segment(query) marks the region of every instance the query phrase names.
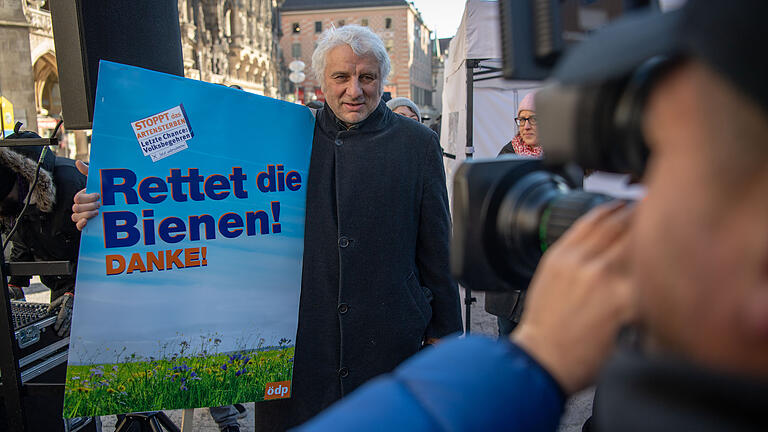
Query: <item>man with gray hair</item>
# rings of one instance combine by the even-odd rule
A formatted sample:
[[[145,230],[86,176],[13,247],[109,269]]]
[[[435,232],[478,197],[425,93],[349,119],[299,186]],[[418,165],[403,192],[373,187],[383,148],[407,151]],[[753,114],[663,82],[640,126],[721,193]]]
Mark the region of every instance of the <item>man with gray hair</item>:
[[[291,398],[255,404],[256,430],[282,430],[299,425],[373,377],[388,372],[429,343],[461,330],[461,317],[457,287],[449,272],[450,219],[441,152],[436,134],[427,127],[392,112],[381,100],[384,82],[390,71],[390,62],[382,40],[366,27],[352,25],[324,32],[313,55],[313,67],[326,97],[326,104],[317,111],[308,181],[302,283]],[[98,194],[86,194],[83,189],[75,198],[73,219],[80,229],[98,212]]]
[[[308,183],[303,277],[291,399],[256,404],[257,430],[282,430],[304,422],[369,379],[389,371],[427,344],[462,329],[457,287],[449,272],[450,217],[440,148],[436,134],[428,128],[392,112],[381,100],[385,80],[390,71],[390,61],[382,40],[366,27],[350,25],[324,32],[312,57],[312,66],[326,98],[325,106],[317,111]]]

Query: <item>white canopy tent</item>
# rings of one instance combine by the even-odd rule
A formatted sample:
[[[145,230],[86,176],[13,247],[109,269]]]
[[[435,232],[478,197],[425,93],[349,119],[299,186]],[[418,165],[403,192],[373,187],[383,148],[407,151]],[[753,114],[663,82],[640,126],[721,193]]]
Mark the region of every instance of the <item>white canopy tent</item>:
[[[514,121],[519,103],[526,94],[540,86],[541,82],[529,81],[506,81],[501,78],[501,41],[497,1],[467,0],[461,23],[450,44],[445,66],[445,78],[442,98],[441,145],[446,154],[455,155],[455,159],[448,157],[444,158],[448,193],[452,206],[453,198],[453,178],[457,168],[466,157],[487,158],[496,157],[503,146],[515,136],[517,129]],[[463,313],[466,333],[470,333],[473,298],[470,289],[465,289],[460,293],[465,306]],[[476,312],[484,313],[480,306]]]
[[[514,122],[517,112],[517,106],[524,96],[533,89],[542,86],[538,81],[506,81],[501,78],[501,43],[497,1],[468,0],[456,35],[451,41],[445,64],[445,78],[442,99],[441,144],[446,154],[455,155],[456,159],[444,158],[449,196],[452,202],[452,190],[453,176],[459,164],[469,155],[478,158],[491,158],[497,156],[501,148],[515,136],[517,128]]]

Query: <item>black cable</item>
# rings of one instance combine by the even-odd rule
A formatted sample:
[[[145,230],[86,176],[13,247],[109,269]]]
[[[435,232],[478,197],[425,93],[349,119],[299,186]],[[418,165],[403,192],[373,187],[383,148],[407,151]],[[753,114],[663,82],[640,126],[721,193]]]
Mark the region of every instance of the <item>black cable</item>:
[[[57,123],[50,137],[51,138],[55,138],[58,131],[63,122],[63,119],[60,119]]]
[[[48,146],[43,146],[43,147],[36,166],[35,176],[33,182],[30,187],[25,198],[25,204],[18,216],[17,216],[13,226],[2,245],[2,251],[5,253],[6,248],[17,228],[30,203],[32,193],[37,184],[42,163],[48,150],[49,152]],[[51,136],[51,137],[55,137],[59,129],[63,122],[64,121],[60,119],[57,124]]]

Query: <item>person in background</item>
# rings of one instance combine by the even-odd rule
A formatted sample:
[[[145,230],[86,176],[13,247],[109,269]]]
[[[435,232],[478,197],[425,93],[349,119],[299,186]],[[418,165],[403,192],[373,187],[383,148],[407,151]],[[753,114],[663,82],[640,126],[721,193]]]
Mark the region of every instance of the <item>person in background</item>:
[[[319,109],[323,108],[324,105],[323,102],[321,102],[317,100],[314,100],[307,103],[306,106],[313,109]]]
[[[247,414],[245,408],[242,404],[237,404],[233,405],[229,405],[216,407],[209,407],[209,413],[221,432],[240,432],[240,425],[238,419],[245,418]]]
[[[441,133],[441,128],[442,114],[438,115],[434,122],[429,126],[431,130],[432,130],[437,133],[438,137],[438,139],[440,139]]]
[[[510,154],[539,158],[543,157],[543,151],[539,142],[534,100],[535,91],[531,91],[523,98],[518,107],[518,112],[515,121],[518,128],[518,132],[513,139],[502,148],[499,155]]]
[[[518,107],[518,112],[515,121],[518,127],[518,132],[512,140],[501,149],[499,156],[512,154],[521,156],[539,158],[543,157],[543,150],[539,143],[534,101],[535,91],[531,91],[523,98]],[[499,338],[505,338],[509,336],[520,321],[524,307],[525,294],[523,290],[528,287],[509,287],[504,290],[509,292],[487,291],[485,295],[485,311],[497,317],[498,331]]]
[[[80,233],[71,223],[73,199],[77,191],[85,186],[86,177],[77,171],[74,160],[56,156],[44,146],[34,147],[0,147],[0,225],[7,236],[14,224],[18,223],[17,230],[9,237],[12,244],[10,261],[69,261],[74,267],[71,275],[40,276],[41,282],[51,290],[51,303],[49,310],[58,316],[53,328],[60,337],[68,336],[70,330],[80,238]],[[20,300],[24,298],[22,287],[29,287],[30,276],[11,276],[8,282],[11,297]],[[30,196],[30,204],[23,216],[18,218],[34,180],[38,161],[44,152],[37,183]],[[17,123],[14,133],[6,138],[41,138],[37,133],[19,131],[21,123]]]
[[[401,115],[412,119],[418,121],[416,122],[421,122],[421,115],[418,106],[409,99],[404,97],[398,97],[390,100],[386,102],[386,106],[394,112]]]

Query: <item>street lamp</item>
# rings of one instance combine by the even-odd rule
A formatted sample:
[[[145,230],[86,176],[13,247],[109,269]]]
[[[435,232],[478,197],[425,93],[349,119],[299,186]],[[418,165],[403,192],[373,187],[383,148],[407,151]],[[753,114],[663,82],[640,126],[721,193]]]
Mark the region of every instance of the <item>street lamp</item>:
[[[298,102],[298,85],[305,80],[306,76],[303,71],[306,65],[303,61],[297,59],[293,61],[289,64],[289,69],[292,71],[289,75],[289,80],[295,84],[296,90],[296,99]]]

